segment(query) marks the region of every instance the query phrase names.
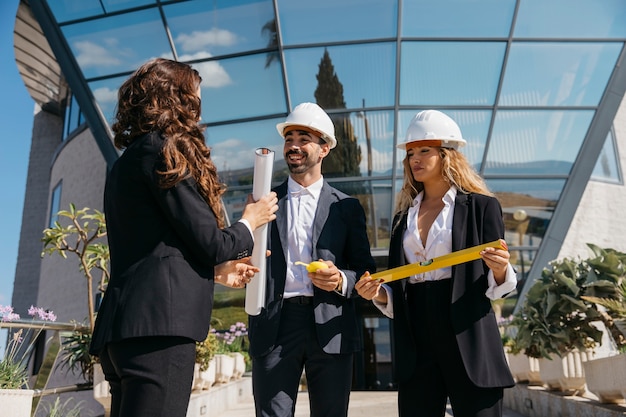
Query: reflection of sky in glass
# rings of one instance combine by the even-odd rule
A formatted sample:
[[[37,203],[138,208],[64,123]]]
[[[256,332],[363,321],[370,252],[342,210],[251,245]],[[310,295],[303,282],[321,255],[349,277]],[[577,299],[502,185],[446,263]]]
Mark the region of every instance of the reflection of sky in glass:
[[[468,161],[475,169],[479,170],[483,155],[491,117],[491,111],[483,110],[450,110],[446,109],[441,111],[448,115],[458,124],[462,134],[467,143],[464,147],[460,148],[460,152],[465,156]],[[415,110],[411,111],[400,111],[398,119],[398,143],[405,143],[405,134],[411,120],[420,110]],[[406,154],[404,150],[398,150],[397,157],[397,172],[401,173],[403,169],[402,162]]]
[[[265,66],[266,54],[261,54],[202,63],[194,64],[202,76],[202,118],[205,123],[271,114],[279,114],[287,111],[281,72],[279,64],[274,64],[267,68]]]
[[[88,84],[96,101],[106,120],[111,124],[115,115],[117,100],[118,89],[128,77],[127,76],[99,81],[95,81]]]
[[[340,1],[332,0],[278,0],[278,7],[281,30],[282,40],[285,45],[332,42],[376,38],[387,38],[396,36],[397,0],[344,0]]]
[[[549,110],[541,111],[527,110],[512,111],[502,110],[497,112],[495,121],[485,169],[485,174],[568,174],[577,155],[594,113],[593,111],[577,111],[571,110],[565,111]]]
[[[622,179],[622,174],[617,159],[617,148],[612,133],[609,132],[595,166],[590,179],[601,181],[606,181],[614,183],[621,183]]]
[[[229,171],[233,170],[250,169],[254,166],[254,150],[261,147],[269,148],[275,152],[275,161],[282,160],[283,141],[276,129],[276,124],[282,122],[285,118],[275,119],[210,127],[205,131],[206,143],[212,148],[211,157],[222,176],[227,177]]]
[[[513,43],[510,53],[502,89],[500,105],[535,106],[573,106],[598,105],[623,45],[622,43]]]
[[[402,50],[400,104],[446,105],[492,105],[495,99],[506,46],[505,42],[402,42]]]
[[[299,49],[285,51],[285,60],[291,98],[293,105],[302,102],[315,102],[314,94],[318,84],[316,77],[319,71],[319,65],[326,49],[328,52],[338,79],[342,83],[344,98],[347,108],[361,108],[364,99],[367,107],[376,106],[392,106],[394,102],[395,80],[395,46],[391,42],[381,44],[353,45],[322,48]]]
[[[62,30],[86,79],[95,77],[128,71],[132,71],[149,59],[155,57],[172,57],[171,51],[166,34],[163,29],[162,21],[157,9],[151,9],[109,17],[63,27]]]
[[[368,129],[372,152],[372,175],[390,175],[393,159],[393,111],[368,111],[366,112],[355,112],[350,114],[350,118],[362,157],[359,168],[362,175],[366,176],[368,172],[368,154],[367,137],[365,125],[367,119]]]
[[[402,26],[403,36],[412,37],[497,37],[504,38],[508,37],[515,7],[515,0],[484,0],[478,1],[456,0],[439,0],[435,1],[404,1],[402,8]]]
[[[519,37],[586,38],[626,37],[626,2],[622,0],[533,0],[525,0],[520,2],[514,36]]]
[[[186,55],[201,58],[205,58],[267,47],[269,37],[262,33],[263,26],[274,18],[273,8],[271,0],[257,1],[243,1],[223,0],[215,2],[201,0],[163,6],[166,17],[178,55]]]

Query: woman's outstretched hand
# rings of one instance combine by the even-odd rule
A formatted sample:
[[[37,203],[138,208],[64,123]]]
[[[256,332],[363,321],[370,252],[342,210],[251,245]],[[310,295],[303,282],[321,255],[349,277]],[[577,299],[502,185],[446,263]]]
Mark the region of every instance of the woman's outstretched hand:
[[[355,288],[358,294],[363,298],[369,300],[374,300],[379,303],[386,304],[387,302],[387,292],[381,289],[382,281],[378,279],[371,279],[370,272],[365,272],[361,277],[355,284]]]
[[[260,269],[250,264],[250,256],[242,259],[227,261],[215,266],[215,282],[228,287],[235,288],[243,288],[249,283],[256,273],[260,271]]]
[[[268,195],[261,197],[258,201],[254,201],[251,194],[248,197],[247,202],[242,215],[242,218],[248,221],[253,231],[259,227],[275,219],[278,208],[277,203],[278,201],[276,193],[272,191]]]

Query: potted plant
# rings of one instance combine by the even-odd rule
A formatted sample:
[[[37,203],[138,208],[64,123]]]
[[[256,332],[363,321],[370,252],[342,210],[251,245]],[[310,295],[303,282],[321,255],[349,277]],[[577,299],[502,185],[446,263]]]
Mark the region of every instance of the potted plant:
[[[514,315],[511,325],[515,331],[514,342],[518,349],[531,358],[539,359],[539,369],[541,380],[548,388],[583,393],[585,385],[584,375],[581,363],[593,357],[593,350],[602,340],[602,331],[593,324],[601,318],[595,305],[581,298],[585,292],[589,269],[585,262],[566,258],[553,261],[542,271],[542,275],[529,290],[522,306]]]
[[[27,313],[33,318],[29,323],[20,320],[20,316],[14,312],[13,308],[9,306],[0,306],[0,322],[14,324],[20,329],[10,334],[3,358],[0,361],[0,401],[3,415],[9,415],[13,417],[30,417],[33,406],[34,389],[29,389],[29,380],[28,365],[34,346],[42,331],[47,328],[47,323],[56,321],[56,317],[53,312],[31,306]]]
[[[584,367],[588,390],[597,396],[600,401],[606,403],[625,403],[626,386],[626,254],[612,249],[602,249],[594,245],[588,244],[595,256],[587,261],[591,269],[590,275],[592,279],[589,285],[588,295],[581,297],[585,300],[601,306],[600,316],[611,336],[615,355],[594,359],[584,363]]]
[[[206,339],[201,342],[196,342],[196,362],[194,372],[194,381],[192,386],[194,390],[207,390],[216,382],[216,367],[215,356],[218,350],[218,341],[214,332],[209,332]]]

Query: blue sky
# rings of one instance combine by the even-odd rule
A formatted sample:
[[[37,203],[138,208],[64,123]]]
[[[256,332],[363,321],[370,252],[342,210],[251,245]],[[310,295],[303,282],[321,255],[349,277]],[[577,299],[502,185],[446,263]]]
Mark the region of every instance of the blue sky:
[[[0,305],[10,305],[16,264],[24,198],[33,119],[34,101],[28,93],[18,72],[15,60],[13,44],[13,32],[17,7],[20,0],[1,0],[0,5],[0,86],[3,98],[0,102],[0,126],[2,126],[2,134],[3,145],[0,149],[0,177],[3,183],[2,190],[2,201],[0,207]]]

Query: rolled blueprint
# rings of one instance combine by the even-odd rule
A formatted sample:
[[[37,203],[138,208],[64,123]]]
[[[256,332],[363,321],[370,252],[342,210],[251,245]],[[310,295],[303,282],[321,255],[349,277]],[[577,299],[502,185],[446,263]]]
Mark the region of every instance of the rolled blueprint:
[[[245,308],[246,313],[250,315],[258,315],[265,306],[266,280],[266,259],[267,243],[268,223],[254,230],[254,246],[251,257],[251,263],[260,269],[254,278],[246,285]],[[266,148],[260,148],[255,151],[253,186],[252,194],[255,201],[268,194],[271,190],[271,186],[272,172],[274,160],[274,152]]]

